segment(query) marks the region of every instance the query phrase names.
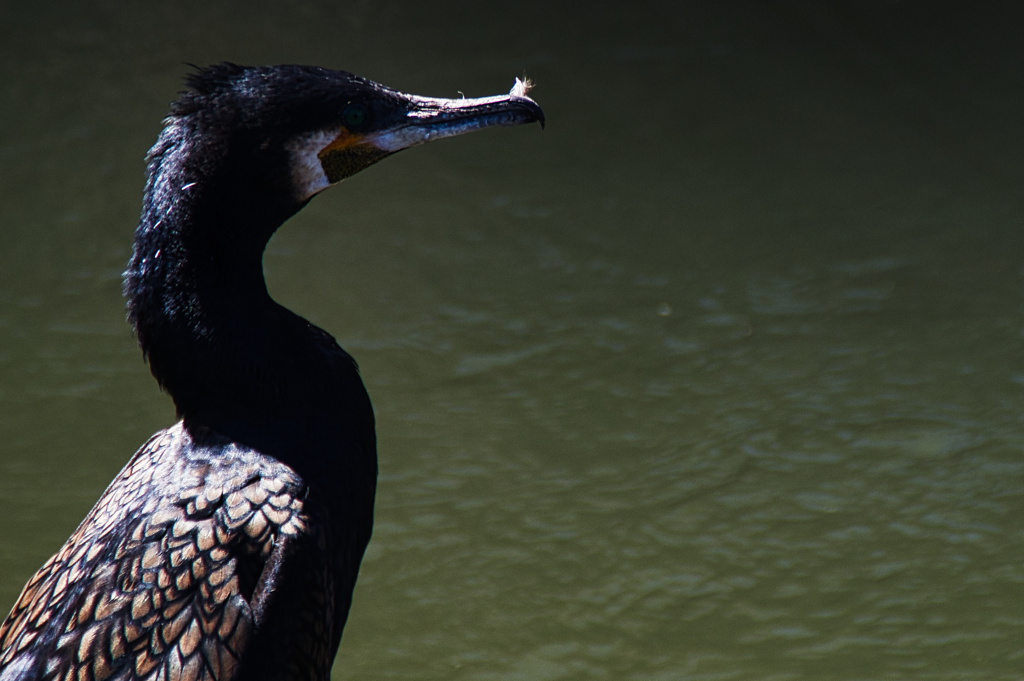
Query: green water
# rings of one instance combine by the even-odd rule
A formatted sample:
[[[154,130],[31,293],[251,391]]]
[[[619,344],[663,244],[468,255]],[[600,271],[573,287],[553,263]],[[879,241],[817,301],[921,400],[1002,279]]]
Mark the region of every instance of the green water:
[[[615,680],[1021,679],[1024,675],[1024,206],[1022,200],[1024,58],[1018,9],[940,11],[878,1],[867,3],[634,3],[601,5],[432,3],[41,4],[4,11],[0,68],[0,500],[0,609],[7,611],[27,578],[65,539],[134,449],[174,418],[171,405],[150,378],[123,318],[119,279],[138,212],[144,156],[189,61],[300,62],[350,69],[404,90],[437,96],[500,94],[526,69],[549,127],[493,131],[405,152],[318,198],[272,241],[265,260],[272,295],[329,331],[359,360],[378,414],[381,466],[377,524],[335,670],[336,679]]]

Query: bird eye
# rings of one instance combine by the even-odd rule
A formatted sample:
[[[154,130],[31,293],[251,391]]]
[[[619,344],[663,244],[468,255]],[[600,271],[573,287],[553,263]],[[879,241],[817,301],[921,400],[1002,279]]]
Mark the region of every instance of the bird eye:
[[[367,115],[366,111],[362,106],[353,104],[346,107],[342,113],[342,122],[345,127],[350,130],[355,130],[359,128],[365,123]]]

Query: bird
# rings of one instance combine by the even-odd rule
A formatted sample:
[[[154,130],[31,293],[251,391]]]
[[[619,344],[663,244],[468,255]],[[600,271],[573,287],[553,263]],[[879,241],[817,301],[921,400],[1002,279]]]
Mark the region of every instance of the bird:
[[[485,128],[546,122],[541,107],[527,95],[528,81],[518,79],[509,95],[448,99],[406,94],[348,72],[303,65],[251,66],[223,63],[193,70],[173,104],[147,157],[142,209],[123,281],[128,319],[153,376],[174,402],[178,421],[150,438],[125,465],[63,547],[30,579],[0,629],[0,681],[250,681],[328,680],[349,611],[358,570],[372,531],[377,470],[375,416],[355,360],[326,332],[275,302],[267,292],[262,265],[264,248],[277,229],[321,191],[405,148]]]

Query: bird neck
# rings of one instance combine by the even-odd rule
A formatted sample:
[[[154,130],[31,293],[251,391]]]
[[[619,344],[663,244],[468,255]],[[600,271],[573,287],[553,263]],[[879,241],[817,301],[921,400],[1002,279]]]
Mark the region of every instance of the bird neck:
[[[292,197],[279,169],[288,167],[284,159],[244,157],[243,161],[228,161],[231,139],[195,129],[196,121],[169,119],[149,157],[142,213],[124,281],[128,316],[154,376],[173,399],[180,417],[192,432],[211,431],[288,463],[309,480],[331,480],[331,467],[356,456],[366,476],[373,475],[375,444],[373,412],[354,361],[329,335],[273,301],[267,293],[262,267],[262,253],[275,230],[306,203]]]
[[[199,148],[172,126],[166,129],[151,154],[142,214],[125,279],[128,315],[154,376],[173,398],[180,416],[186,417],[216,413],[220,419],[258,419],[274,406],[274,391],[281,392],[280,357],[302,353],[309,342],[308,323],[273,302],[266,291],[261,256],[272,233],[298,208],[272,199],[281,193],[260,191],[251,170],[217,165],[216,148]]]

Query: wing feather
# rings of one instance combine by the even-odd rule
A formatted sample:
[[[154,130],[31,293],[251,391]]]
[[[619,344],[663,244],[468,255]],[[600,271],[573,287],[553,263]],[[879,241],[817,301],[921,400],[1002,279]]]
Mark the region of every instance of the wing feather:
[[[311,521],[306,486],[293,470],[272,459],[213,436],[198,444],[180,423],[155,436],[138,451],[62,549],[30,579],[0,631],[0,681],[36,679],[73,680],[225,681],[237,679],[259,629],[258,613],[266,610],[276,590],[305,592],[311,587],[327,592],[313,598],[326,602],[331,589],[323,530]],[[325,628],[328,641],[332,630],[329,612],[302,634],[306,638]],[[301,588],[284,585],[281,577],[292,574],[305,581]],[[272,652],[263,649],[257,657],[270,659]],[[330,660],[315,663],[329,670]]]

